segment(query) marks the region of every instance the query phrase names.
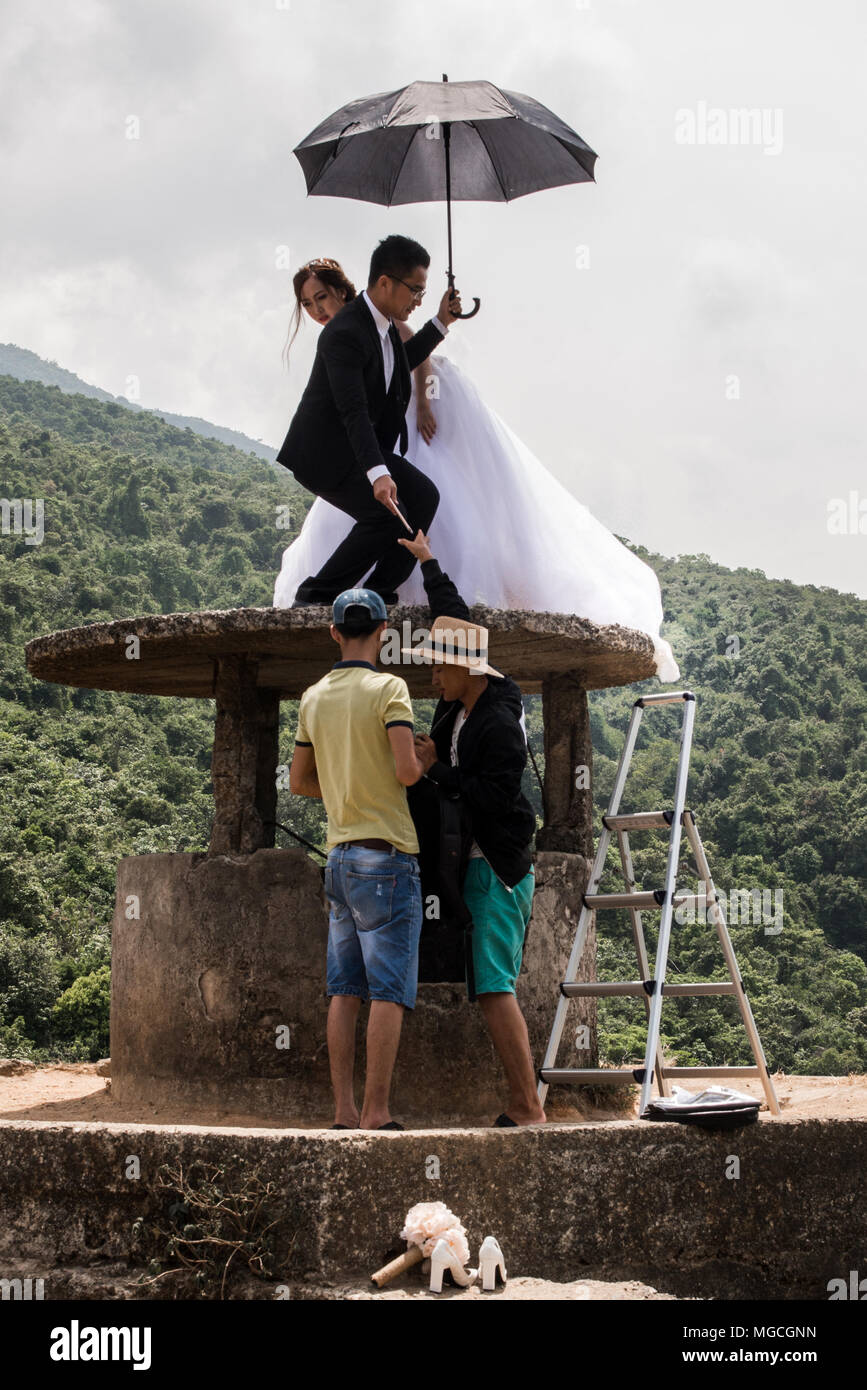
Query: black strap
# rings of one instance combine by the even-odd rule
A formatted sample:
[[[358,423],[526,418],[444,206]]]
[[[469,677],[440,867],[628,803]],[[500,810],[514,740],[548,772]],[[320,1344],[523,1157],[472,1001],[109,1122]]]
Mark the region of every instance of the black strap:
[[[463,926],[464,957],[469,1001],[476,1000],[472,945],[473,918],[462,895],[462,885],[469,849],[469,842],[464,821],[462,804],[459,798],[441,795],[439,799],[440,809],[440,878],[449,900],[449,907],[459,925]]]
[[[327,861],[327,854],[287,826],[272,820],[266,820],[261,823],[266,826],[274,826],[282,830],[308,849],[322,858]]]
[[[532,749],[528,734],[526,741],[528,752],[529,753],[543,799],[544,806],[544,787],[535,756]]]

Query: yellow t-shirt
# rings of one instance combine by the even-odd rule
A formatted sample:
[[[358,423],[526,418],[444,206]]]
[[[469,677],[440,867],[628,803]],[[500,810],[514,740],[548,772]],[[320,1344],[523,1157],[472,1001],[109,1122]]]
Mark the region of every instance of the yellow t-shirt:
[[[417,854],[419,847],[404,787],[398,780],[387,730],[390,725],[414,726],[413,711],[406,682],[397,675],[380,672],[366,662],[340,663],[304,692],[300,701],[296,743],[313,747],[317,772],[327,813],[327,849],[350,839],[383,838],[405,853]]]

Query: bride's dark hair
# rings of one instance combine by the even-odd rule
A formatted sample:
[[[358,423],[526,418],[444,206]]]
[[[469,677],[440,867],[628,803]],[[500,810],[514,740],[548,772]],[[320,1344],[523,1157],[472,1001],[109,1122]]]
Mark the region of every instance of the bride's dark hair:
[[[337,260],[329,258],[316,258],[302,266],[293,276],[293,290],[295,298],[295,307],[293,316],[290,321],[291,335],[284,350],[284,355],[288,357],[289,350],[299,330],[304,311],[301,304],[302,287],[310,276],[315,276],[336,291],[345,291],[346,302],[355,298],[358,293]]]

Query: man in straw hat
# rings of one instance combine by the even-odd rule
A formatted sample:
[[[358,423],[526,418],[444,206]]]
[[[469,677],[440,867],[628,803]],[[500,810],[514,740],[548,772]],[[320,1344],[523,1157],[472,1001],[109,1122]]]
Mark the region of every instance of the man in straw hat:
[[[404,655],[433,665],[433,685],[440,695],[430,734],[415,736],[415,750],[425,776],[444,797],[461,797],[472,838],[461,892],[474,921],[470,939],[475,993],[507,1077],[510,1096],[505,1110],[494,1123],[499,1127],[545,1123],[545,1114],[539,1102],[527,1028],[515,994],[534,891],[532,844],[536,817],[520,786],[527,757],[524,713],[519,686],[488,663],[488,629],[469,620],[469,609],[433,556],[426,536],[419,531],[413,541],[400,542],[417,557],[434,618],[428,637],[417,647],[401,648]]]

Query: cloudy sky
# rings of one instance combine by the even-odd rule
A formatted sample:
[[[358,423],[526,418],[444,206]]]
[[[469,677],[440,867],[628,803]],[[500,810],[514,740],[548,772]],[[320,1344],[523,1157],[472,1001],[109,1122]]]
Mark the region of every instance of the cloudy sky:
[[[624,0],[393,0],[77,0],[61,8],[3,0],[0,58],[0,174],[5,202],[0,234],[0,335],[119,395],[138,391],[142,405],[198,415],[279,445],[308,372],[317,329],[307,322],[287,368],[281,357],[291,305],[290,265],[320,254],[339,258],[360,289],[373,245],[389,231],[413,235],[431,250],[430,286],[445,287],[445,218],[442,204],[388,208],[308,195],[292,146],[348,100],[422,80],[484,80],[537,98],[578,131],[598,153],[597,182],[543,192],[508,204],[454,205],[455,269],[462,294],[482,297],[482,312],[449,334],[449,351],[500,415],[610,530],[669,555],[705,552],[721,563],[867,595],[867,473],[864,456],[865,294],[863,62],[867,8],[858,0]],[[828,527],[834,498],[846,504],[836,533]]]

